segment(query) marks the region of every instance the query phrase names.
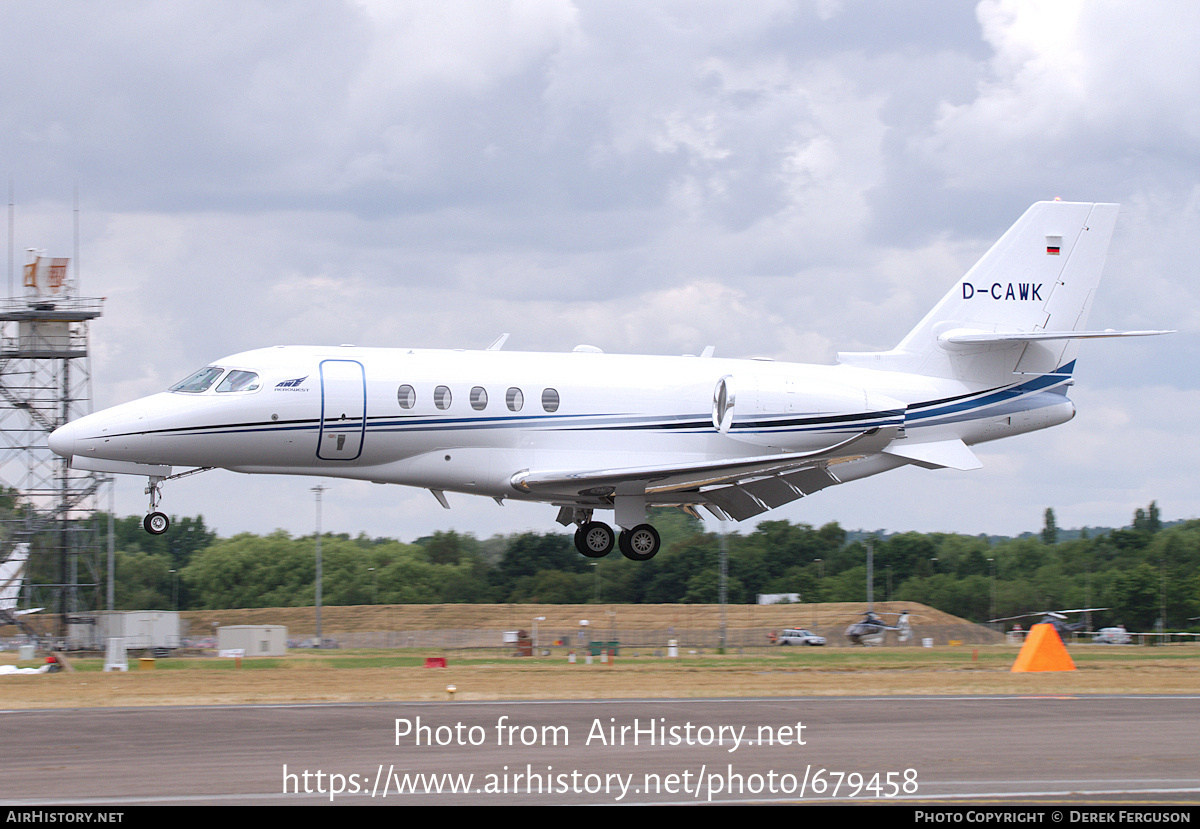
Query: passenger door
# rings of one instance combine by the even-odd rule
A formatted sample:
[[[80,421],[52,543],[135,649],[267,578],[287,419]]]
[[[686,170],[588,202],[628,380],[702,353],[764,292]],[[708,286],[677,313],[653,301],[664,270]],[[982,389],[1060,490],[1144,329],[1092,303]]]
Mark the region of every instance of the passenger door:
[[[350,360],[326,360],[321,362],[319,368],[321,380],[321,416],[316,456],[323,460],[347,461],[356,459],[361,455],[366,423],[366,397],[365,372],[361,363]]]

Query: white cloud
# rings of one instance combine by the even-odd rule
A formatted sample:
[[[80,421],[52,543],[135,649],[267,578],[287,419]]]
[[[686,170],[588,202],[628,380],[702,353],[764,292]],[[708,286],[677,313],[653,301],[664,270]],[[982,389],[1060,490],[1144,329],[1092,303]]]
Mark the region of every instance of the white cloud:
[[[975,99],[963,104],[945,104],[925,149],[932,163],[945,169],[952,185],[974,187],[1051,184],[1068,190],[1059,194],[1075,198],[1100,166],[1130,166],[1128,181],[1144,183],[1158,164],[1182,161],[1156,155],[1155,147],[1193,157],[1200,129],[1200,30],[1196,29],[1197,9],[1189,2],[1167,2],[1135,6],[1117,2],[1074,2],[1040,3],[1033,0],[985,0],[977,6],[984,37],[994,50],[988,77],[980,83]]]

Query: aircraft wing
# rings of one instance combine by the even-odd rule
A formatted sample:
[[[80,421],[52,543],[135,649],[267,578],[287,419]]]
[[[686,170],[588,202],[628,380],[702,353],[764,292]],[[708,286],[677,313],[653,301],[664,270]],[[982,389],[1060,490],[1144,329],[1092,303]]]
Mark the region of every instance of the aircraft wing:
[[[656,496],[654,502],[664,502],[663,496],[683,491],[699,491],[704,502],[736,520],[742,520],[838,482],[818,467],[829,463],[854,459],[878,453],[896,437],[898,427],[890,426],[870,429],[821,450],[674,464],[573,471],[559,470],[526,470],[513,476],[512,483],[515,488],[528,493],[571,498],[603,498],[617,494]]]

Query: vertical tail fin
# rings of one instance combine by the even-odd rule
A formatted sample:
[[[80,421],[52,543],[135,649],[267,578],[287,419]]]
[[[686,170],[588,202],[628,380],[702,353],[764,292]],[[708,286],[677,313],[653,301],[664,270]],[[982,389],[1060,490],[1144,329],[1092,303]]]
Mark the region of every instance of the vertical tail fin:
[[[915,373],[985,384],[1010,382],[1013,373],[1069,373],[1073,365],[1077,337],[1097,335],[1084,330],[1118,213],[1118,205],[1052,201],[1035,203],[892,351],[875,353],[840,353],[839,362],[862,367]]]

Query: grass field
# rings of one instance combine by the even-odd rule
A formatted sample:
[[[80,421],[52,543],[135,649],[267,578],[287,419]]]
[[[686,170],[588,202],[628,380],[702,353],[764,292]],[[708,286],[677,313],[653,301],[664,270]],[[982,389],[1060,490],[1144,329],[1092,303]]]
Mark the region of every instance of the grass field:
[[[334,702],[449,699],[448,686],[455,686],[454,699],[465,700],[848,695],[877,696],[909,694],[964,695],[1007,694],[1066,695],[1110,693],[1191,693],[1200,685],[1200,646],[1182,645],[1154,648],[1081,645],[1069,648],[1077,669],[1069,672],[1012,674],[1009,670],[1018,650],[1009,646],[851,649],[847,648],[762,648],[731,654],[685,652],[676,659],[654,656],[651,651],[622,653],[612,664],[568,662],[565,649],[547,657],[515,657],[492,652],[431,652],[384,650],[292,651],[285,657],[234,660],[210,657],[160,659],[147,671],[131,660],[129,673],[102,672],[102,659],[72,659],[73,672],[0,678],[0,709],[306,702]],[[426,656],[446,656],[447,668],[424,668]],[[14,654],[2,654],[0,662],[15,663]]]

